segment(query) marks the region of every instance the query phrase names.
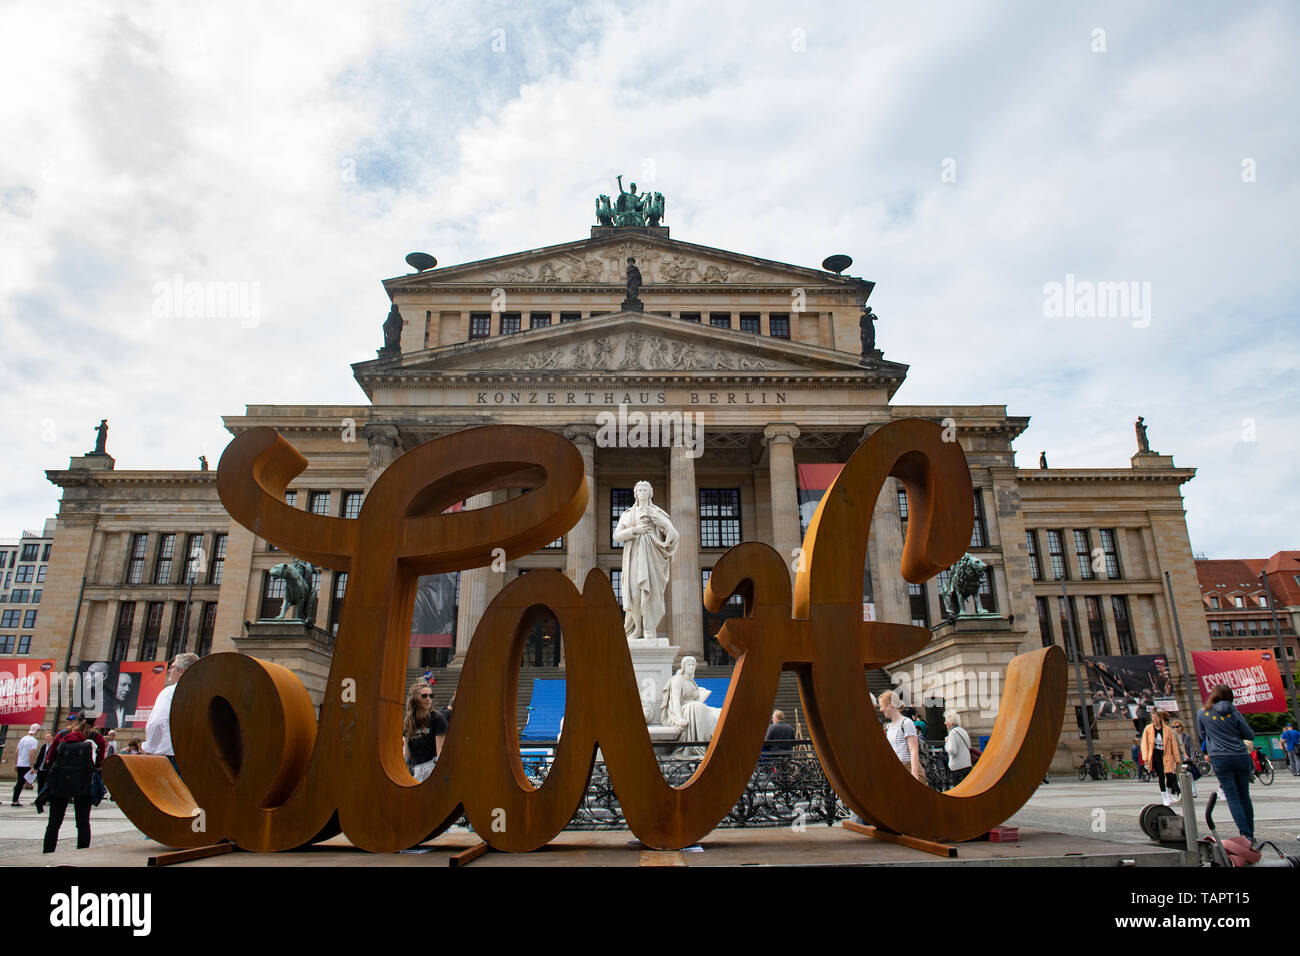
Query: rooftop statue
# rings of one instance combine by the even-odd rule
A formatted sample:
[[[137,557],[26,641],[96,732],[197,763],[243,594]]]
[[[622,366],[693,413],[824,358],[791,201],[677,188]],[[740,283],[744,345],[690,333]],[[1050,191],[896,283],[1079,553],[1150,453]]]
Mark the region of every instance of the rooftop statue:
[[[665,200],[661,192],[648,192],[637,194],[636,182],[630,183],[630,190],[624,190],[621,173],[617,178],[619,193],[612,203],[609,196],[602,194],[596,198],[596,214],[599,226],[659,226],[664,216]]]

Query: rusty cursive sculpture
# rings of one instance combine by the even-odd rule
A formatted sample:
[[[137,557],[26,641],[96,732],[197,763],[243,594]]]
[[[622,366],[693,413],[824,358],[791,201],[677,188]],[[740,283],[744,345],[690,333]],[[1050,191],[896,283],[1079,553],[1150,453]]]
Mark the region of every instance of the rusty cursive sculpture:
[[[972,489],[963,453],[934,423],[908,420],[885,425],[856,450],[824,496],[807,532],[802,567],[792,588],[783,558],[765,543],[743,542],[717,560],[704,599],[712,610],[739,593],[745,616],[728,620],[718,638],[738,661],[715,734],[697,772],[679,789],[665,783],[651,745],[614,594],[603,571],[589,573],[581,591],[559,571],[537,570],[511,581],[488,606],[466,655],[454,721],[434,774],[418,785],[403,764],[400,735],[409,624],[418,575],[486,566],[498,547],[511,559],[541,548],[577,523],[589,497],[581,455],[569,442],[546,429],[488,425],[433,440],[401,456],[373,485],[356,520],[313,515],[285,505],[283,491],[307,461],[271,429],[255,428],[231,441],[219,463],[218,492],[230,515],[253,532],[314,564],[349,571],[349,585],[319,723],[303,684],[284,667],[235,653],[212,654],[189,668],[176,689],[171,729],[181,777],[164,757],[108,758],[105,780],[127,817],[151,838],[173,847],[193,847],[228,839],[248,850],[276,852],[343,833],[359,848],[386,853],[415,845],[447,828],[464,811],[477,833],[496,849],[526,851],[543,846],[566,826],[583,796],[599,746],[630,829],[647,847],[681,848],[705,836],[736,802],[757,762],[781,669],[795,670],[816,751],[839,797],[871,825],[929,840],[969,840],[1005,820],[1025,803],[1048,768],[1062,723],[1066,675],[1065,654],[1053,646],[1012,660],[994,732],[977,766],[955,790],[938,794],[913,779],[890,750],[866,692],[863,669],[882,667],[921,648],[930,638],[924,627],[861,620],[862,576],[872,509],[888,476],[900,478],[909,496],[910,519],[900,568],[908,581],[923,582],[962,555],[970,538]],[[525,636],[544,609],[556,615],[566,639],[568,692],[563,739],[544,783],[535,788],[524,775],[515,726],[516,685]],[[484,509],[443,513],[451,504],[492,489],[523,486],[533,492]]]

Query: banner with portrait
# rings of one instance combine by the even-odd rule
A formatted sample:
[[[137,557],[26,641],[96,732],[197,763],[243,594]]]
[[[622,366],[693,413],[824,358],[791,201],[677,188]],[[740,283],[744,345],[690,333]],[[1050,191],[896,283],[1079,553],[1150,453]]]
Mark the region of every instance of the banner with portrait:
[[[456,572],[419,576],[411,626],[410,647],[453,647],[457,614],[456,591]]]
[[[48,699],[49,681],[55,664],[53,660],[24,658],[0,658],[0,724],[11,725],[27,725],[44,722]]]
[[[166,685],[167,663],[162,661],[131,662],[127,661],[86,661],[77,666],[83,681],[84,712],[94,720],[94,726],[99,730],[120,729],[144,729],[158,695]]]
[[[1285,713],[1289,710],[1282,679],[1274,653],[1263,650],[1240,650],[1236,651],[1192,652],[1192,658],[1202,702],[1206,702],[1215,685],[1226,685],[1233,690],[1233,705],[1242,713]]]
[[[1176,712],[1178,708],[1173,681],[1164,655],[1124,655],[1120,656],[1085,656],[1083,660],[1093,720],[1128,720],[1143,724],[1147,722],[1150,711]]]

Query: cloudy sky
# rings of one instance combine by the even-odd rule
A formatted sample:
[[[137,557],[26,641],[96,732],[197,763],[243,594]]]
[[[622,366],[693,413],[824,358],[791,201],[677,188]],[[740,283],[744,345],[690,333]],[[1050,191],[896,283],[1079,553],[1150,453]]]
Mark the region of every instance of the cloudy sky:
[[[0,8],[0,371],[10,412],[0,417],[0,537],[14,536],[57,511],[57,490],[43,475],[92,447],[97,420],[110,419],[109,449],[121,469],[194,467],[200,453],[214,462],[228,439],[220,419],[253,403],[362,403],[348,364],[374,356],[388,303],[379,279],[405,273],[404,254],[423,249],[449,264],[585,237],[593,200],[621,172],[666,194],[673,237],[813,267],[833,251],[853,255],[852,273],[878,282],[872,301],[885,357],[912,365],[899,404],[991,403],[1034,420],[1016,446],[1025,467],[1045,448],[1053,467],[1125,467],[1134,448],[1133,419],[1146,416],[1152,447],[1200,470],[1185,490],[1193,548],[1212,557],[1259,556],[1300,545],[1300,325],[1298,287],[1300,16],[1294,4],[831,4],[562,3],[16,3]],[[258,319],[188,317],[165,300],[175,280],[244,284],[257,294]],[[1138,293],[1124,316],[1051,313],[1044,286],[1131,282]]]

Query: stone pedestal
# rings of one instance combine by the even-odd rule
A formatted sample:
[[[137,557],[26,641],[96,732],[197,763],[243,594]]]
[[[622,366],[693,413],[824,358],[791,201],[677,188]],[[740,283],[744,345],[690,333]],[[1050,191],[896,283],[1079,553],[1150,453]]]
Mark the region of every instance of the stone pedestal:
[[[93,471],[106,470],[115,470],[115,459],[106,453],[90,452],[82,456],[71,457],[69,461],[69,470],[89,470]]]
[[[1026,636],[1025,630],[1013,626],[1006,618],[991,616],[960,617],[933,630],[931,641],[920,651],[885,668],[893,681],[908,692],[909,703],[919,708],[929,699],[942,698],[944,708],[958,713],[973,741],[992,730],[1005,687],[1006,670]]]
[[[678,646],[671,646],[666,638],[631,640],[628,645],[638,688],[644,707],[651,707],[647,722],[652,740],[657,743],[677,739],[677,729],[659,725],[658,710],[664,690],[673,673],[673,665],[680,650]]]
[[[333,642],[329,632],[299,621],[259,621],[249,626],[247,634],[233,638],[237,652],[272,662],[288,668],[303,682],[315,707],[319,710],[324,698],[332,656]]]

